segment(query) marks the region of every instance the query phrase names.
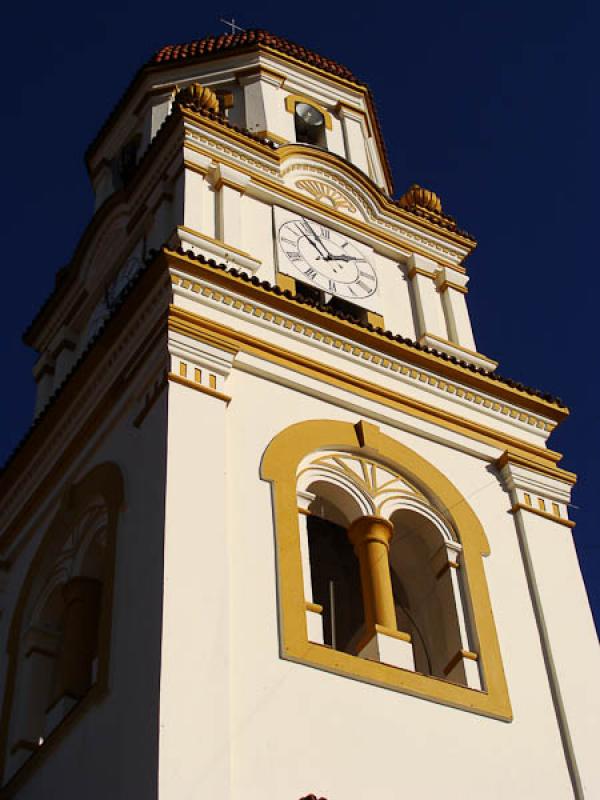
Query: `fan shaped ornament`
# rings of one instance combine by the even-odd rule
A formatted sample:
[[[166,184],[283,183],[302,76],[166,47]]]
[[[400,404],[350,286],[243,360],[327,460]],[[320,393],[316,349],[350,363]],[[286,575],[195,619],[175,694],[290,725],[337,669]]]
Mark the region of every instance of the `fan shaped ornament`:
[[[329,205],[337,210],[344,210],[350,213],[356,212],[356,208],[344,194],[334,187],[322,181],[311,179],[301,179],[296,182],[296,187],[304,191],[313,197],[316,201],[325,205]]]
[[[175,100],[179,103],[190,106],[195,110],[204,110],[219,113],[219,101],[214,91],[207,87],[202,86],[200,83],[194,82],[176,91]]]

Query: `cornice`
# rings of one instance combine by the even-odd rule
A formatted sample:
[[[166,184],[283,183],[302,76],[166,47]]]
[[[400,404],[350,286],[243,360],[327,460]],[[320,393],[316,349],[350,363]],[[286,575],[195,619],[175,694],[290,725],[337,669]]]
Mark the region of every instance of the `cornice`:
[[[409,339],[339,315],[332,314],[326,307],[319,308],[299,295],[295,296],[255,277],[251,278],[235,269],[230,269],[195,255],[163,248],[163,252],[171,266],[188,271],[192,274],[204,277],[220,286],[225,287],[312,323],[322,325],[332,332],[339,334],[376,350],[380,353],[396,357],[437,374],[460,382],[471,389],[488,393],[499,400],[504,400],[555,422],[561,422],[568,414],[568,410],[553,399],[548,399],[531,389],[517,387],[514,382],[464,363],[453,357],[429,347],[423,347]]]
[[[20,509],[0,545],[5,545],[13,540],[22,522],[81,450],[81,442],[88,440],[95,429],[123,395],[123,368],[131,378],[145,360],[126,348],[112,350],[128,325],[133,321],[132,336],[147,316],[139,317],[134,313],[147,302],[156,303],[156,290],[165,291],[167,271],[172,268],[189,273],[192,287],[194,274],[205,278],[215,287],[222,287],[250,300],[255,300],[287,316],[285,327],[294,325],[295,318],[329,331],[334,347],[337,335],[354,340],[362,351],[369,346],[383,364],[389,355],[441,375],[446,374],[467,385],[476,383],[522,407],[527,406],[547,417],[564,418],[568,412],[544,399],[499,383],[496,376],[490,378],[460,364],[449,363],[444,356],[388,332],[349,320],[344,316],[311,306],[300,296],[216,264],[163,248],[133,280],[124,293],[118,306],[83,354],[15,450],[0,474],[0,496],[15,502]],[[559,454],[434,407],[427,409],[423,404],[374,383],[369,384],[349,374],[341,375],[339,371],[291,352],[281,356],[281,351],[254,337],[251,346],[283,366],[293,364],[300,371],[380,402],[504,450],[508,449],[526,462],[533,471],[567,482],[571,474],[557,467]],[[230,352],[240,346],[242,334],[206,322],[203,335]],[[145,337],[140,347],[146,350],[167,327],[167,307],[163,309],[155,308],[153,334]],[[76,407],[86,415],[85,431],[76,428],[81,424],[68,411]],[[101,380],[107,388],[105,393],[89,391],[89,380]],[[95,410],[89,413],[80,407],[83,391]],[[186,328],[185,311],[171,308],[171,319],[182,318]],[[97,370],[108,354],[112,372]],[[189,313],[193,332],[198,329],[198,317]],[[74,430],[67,436],[65,424]],[[40,453],[46,466],[40,467]]]

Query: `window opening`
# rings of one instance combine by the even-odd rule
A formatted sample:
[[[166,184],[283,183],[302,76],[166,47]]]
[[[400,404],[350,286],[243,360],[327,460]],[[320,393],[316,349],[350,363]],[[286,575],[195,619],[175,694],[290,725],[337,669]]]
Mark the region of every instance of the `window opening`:
[[[296,103],[294,117],[296,137],[296,142],[312,145],[326,149],[325,119],[322,113],[316,108],[306,103]]]
[[[364,622],[364,615],[362,603],[359,566],[345,528],[327,520],[311,515],[307,521],[307,525],[313,597],[313,601],[323,607],[323,636],[325,644],[345,652],[354,653]]]

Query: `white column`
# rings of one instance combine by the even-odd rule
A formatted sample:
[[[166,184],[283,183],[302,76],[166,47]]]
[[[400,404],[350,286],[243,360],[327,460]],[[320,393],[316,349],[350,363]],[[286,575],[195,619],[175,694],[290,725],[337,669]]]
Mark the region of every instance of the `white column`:
[[[450,602],[442,603],[442,607],[447,613],[444,626],[449,635],[449,657],[445,672],[447,679],[460,683],[465,682],[468,687],[481,690],[482,686],[478,662],[478,654],[472,641],[464,607],[459,574],[462,547],[457,543],[446,542],[431,559],[438,583],[448,582]]]
[[[342,126],[344,142],[346,150],[345,157],[352,163],[368,175],[369,175],[369,166],[366,145],[366,134],[363,127],[364,123],[363,116],[360,112],[354,110],[343,104],[338,104],[338,112]],[[335,148],[330,148],[335,152]]]
[[[322,607],[314,602],[312,587],[312,582],[307,524],[310,504],[315,500],[315,494],[299,491],[297,495],[299,518],[299,532],[303,579],[307,629],[309,641],[315,642],[320,644],[324,644],[323,628]]]
[[[572,537],[571,524],[563,514],[559,515],[550,510],[545,511],[532,495],[537,488],[539,497],[557,505],[569,495],[570,486],[513,463],[505,455],[499,461],[500,473],[510,498],[533,608],[535,615],[559,728],[575,794],[578,799],[595,796],[600,785],[600,765],[597,746],[600,739],[600,691],[597,686],[600,669],[600,648]],[[532,500],[531,505],[521,501],[525,494]]]
[[[417,336],[419,340],[428,334],[447,339],[447,330],[440,295],[437,290],[435,280],[439,267],[437,263],[423,256],[413,253],[409,258],[407,264],[412,290],[417,320]]]
[[[230,565],[227,503],[226,440],[227,404],[220,390],[225,377],[220,375],[214,391],[212,385],[194,387],[195,365],[183,382],[169,380],[166,481],[163,607],[159,724],[159,799],[166,800],[175,797],[213,797],[227,800],[231,797],[230,664]],[[222,363],[231,362],[231,353],[223,353]],[[190,338],[187,348],[193,352],[197,343]],[[181,358],[173,355],[173,362],[179,365]]]
[[[62,326],[54,338],[50,347],[51,355],[54,361],[54,383],[53,388],[59,387],[70,370],[73,364],[77,340],[77,334],[66,326]]]
[[[215,236],[215,212],[214,191],[207,181],[206,174],[210,167],[210,161],[202,157],[195,169],[185,168],[177,180],[174,206],[174,215],[175,221],[189,230],[200,232],[209,236]],[[186,150],[186,160],[188,155]]]
[[[448,337],[451,341],[469,350],[475,351],[476,347],[466,301],[468,276],[443,267],[437,274],[437,286],[441,296],[447,323]]]
[[[238,76],[238,81],[243,88],[244,96],[246,123],[245,127],[252,132],[267,135],[271,134],[285,141],[295,141],[295,134],[293,117],[285,109],[285,94],[281,89],[284,77],[276,72],[261,68],[262,69]]]
[[[35,407],[35,415],[39,414],[46,404],[52,393],[55,372],[53,360],[48,352],[45,352],[33,368],[33,374],[37,385],[37,389]]]
[[[243,226],[241,208],[241,197],[250,181],[250,176],[219,163],[210,175],[214,189],[218,192],[217,211],[217,223],[216,238],[238,249],[243,249]]]

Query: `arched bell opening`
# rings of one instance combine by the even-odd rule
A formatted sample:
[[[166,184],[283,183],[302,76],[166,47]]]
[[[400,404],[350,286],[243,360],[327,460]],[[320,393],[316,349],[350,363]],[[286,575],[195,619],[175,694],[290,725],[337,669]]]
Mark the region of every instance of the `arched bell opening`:
[[[366,502],[350,487],[345,487],[323,479],[316,479],[308,483],[308,491],[304,493],[305,506],[302,522],[305,532],[308,555],[306,566],[310,574],[310,589],[313,615],[320,614],[320,620],[316,619],[320,642],[334,649],[355,655],[364,625],[364,612],[362,600],[359,564],[356,555],[347,535],[347,530],[351,520],[361,515]]]
[[[396,510],[391,517],[394,529],[389,552],[392,584],[398,629],[409,633],[411,637],[416,671],[442,679],[448,679],[463,685],[471,685],[473,679],[467,673],[470,667],[466,665],[470,651],[468,644],[468,627],[462,603],[458,560],[461,548],[441,521],[432,513],[426,514],[409,507]]]

